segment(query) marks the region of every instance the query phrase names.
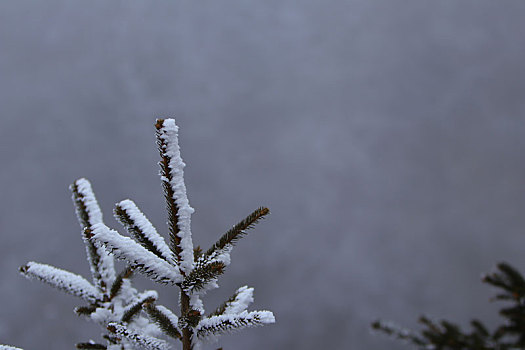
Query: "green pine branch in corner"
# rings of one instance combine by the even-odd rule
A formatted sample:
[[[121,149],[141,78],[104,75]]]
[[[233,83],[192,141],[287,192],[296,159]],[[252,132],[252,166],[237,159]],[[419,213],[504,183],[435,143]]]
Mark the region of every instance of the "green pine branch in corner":
[[[447,350],[502,350],[525,349],[525,279],[521,273],[509,264],[504,262],[497,264],[495,271],[484,276],[481,281],[496,288],[498,292],[492,300],[505,302],[499,313],[503,322],[492,331],[478,319],[471,320],[471,329],[466,331],[456,324],[446,320],[435,321],[424,316],[420,317],[419,322],[422,326],[422,330],[416,331],[405,329],[388,322],[376,321],[372,324],[372,328],[380,332],[402,340],[420,349]]]

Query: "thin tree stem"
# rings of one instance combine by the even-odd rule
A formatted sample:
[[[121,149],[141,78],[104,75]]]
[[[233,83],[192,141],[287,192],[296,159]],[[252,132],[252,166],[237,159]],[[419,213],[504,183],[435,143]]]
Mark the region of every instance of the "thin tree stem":
[[[192,350],[192,344],[191,340],[192,334],[191,328],[187,327],[186,327],[182,329],[182,338],[183,350]],[[190,299],[188,295],[181,288],[181,315],[186,315],[188,312],[190,308]]]

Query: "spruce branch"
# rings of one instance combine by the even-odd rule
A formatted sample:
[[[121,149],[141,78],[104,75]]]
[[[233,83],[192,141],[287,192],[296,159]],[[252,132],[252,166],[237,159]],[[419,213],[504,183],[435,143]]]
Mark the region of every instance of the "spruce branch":
[[[482,281],[496,288],[500,291],[493,300],[502,300],[512,305],[501,308],[499,313],[504,319],[504,323],[491,332],[481,321],[474,318],[471,322],[471,332],[465,331],[455,324],[446,320],[434,321],[426,317],[420,317],[419,322],[424,328],[417,333],[402,329],[396,326],[378,321],[373,323],[372,327],[386,334],[406,340],[419,348],[441,350],[515,350],[525,348],[525,307],[524,292],[525,280],[520,272],[506,263],[498,263],[496,271],[484,276]]]
[[[70,187],[87,251],[94,283],[90,283],[78,275],[49,266],[30,262],[20,270],[26,277],[39,279],[55,287],[86,300],[90,305],[77,307],[75,312],[105,327],[110,333],[102,335],[108,345],[97,344],[91,341],[77,344],[77,348],[122,350],[135,346],[151,350],[169,349],[168,343],[156,337],[160,330],[170,337],[181,341],[183,350],[192,350],[204,339],[211,339],[223,333],[247,327],[272,323],[276,320],[270,311],[246,311],[253,298],[253,288],[242,287],[210,316],[203,319],[204,307],[201,297],[205,291],[217,286],[216,280],[230,262],[230,252],[235,243],[261,219],[270,212],[266,207],[259,208],[227,232],[205,253],[197,246],[194,250],[191,234],[191,215],[194,211],[189,204],[184,181],[184,167],[178,143],[178,128],[173,119],[158,119],[156,125],[156,136],[161,158],[159,164],[162,185],[164,189],[168,214],[169,240],[167,244],[151,223],[130,199],[117,203],[114,213],[117,220],[121,222],[132,238],[123,236],[103,223],[101,212],[89,182],[80,178]],[[178,286],[180,290],[180,318],[164,306],[154,304],[158,294],[154,291],[139,292],[131,286],[130,279],[135,270],[141,272],[154,281]],[[114,269],[113,256],[128,262],[128,267],[117,276]]]
[[[128,265],[125,269],[118,274],[114,282],[111,287],[110,292],[109,299],[111,300],[117,296],[118,296],[121,291],[122,291],[123,283],[125,279],[130,279],[133,274],[133,270],[134,269],[129,266]]]
[[[234,226],[223,235],[213,246],[209,248],[205,255],[209,257],[222,250],[229,245],[233,245],[241,238],[247,234],[246,231],[254,227],[257,222],[269,214],[269,209],[265,207],[260,207],[253,212],[249,215],[243,220]]]
[[[65,292],[71,295],[79,297],[88,302],[93,303],[102,300],[102,294],[90,283],[82,277],[78,275],[49,265],[33,262],[29,262],[20,268],[21,274],[30,279],[37,279],[55,288]]]
[[[94,312],[95,312],[97,308],[97,304],[93,304],[89,306],[84,306],[76,307],[74,310],[75,313],[80,316],[89,316]]]
[[[74,203],[77,216],[81,228],[90,227],[95,224],[103,221],[103,216],[89,181],[84,178],[80,178],[73,183],[70,187],[72,194],[72,198]]]
[[[113,253],[116,257],[127,261],[130,266],[138,270],[157,282],[165,284],[176,284],[182,282],[182,277],[178,268],[159,258],[154,254],[130,238],[122,236],[113,230],[101,223],[95,225],[90,229],[85,230],[87,236],[94,241],[103,245],[109,251]]]
[[[166,335],[179,340],[182,340],[182,336],[180,331],[178,327],[178,317],[170,310],[165,307],[160,305],[156,305],[152,302],[147,302],[143,304],[143,308],[146,312],[152,321],[154,321]]]
[[[196,334],[199,339],[203,339],[212,338],[209,340],[214,340],[215,337],[223,334],[249,327],[258,326],[275,322],[275,316],[269,311],[253,311],[251,312],[246,311],[235,315],[219,315],[206,318],[200,321],[196,328]]]
[[[137,296],[134,301],[131,302],[123,311],[123,315],[121,321],[125,323],[129,323],[132,319],[137,316],[142,309],[143,304],[148,303],[154,302],[158,297],[157,291],[145,291]]]
[[[191,308],[181,316],[178,321],[178,325],[179,329],[186,330],[191,330],[196,327],[201,319],[202,315],[200,311],[196,309],[191,309]]]
[[[81,227],[82,231],[96,224],[103,222],[103,216],[93,191],[90,182],[86,179],[82,178],[75,181],[70,187],[72,194],[72,198],[79,223]],[[97,247],[83,236],[91,272],[94,284],[103,292],[107,286],[112,284],[115,277],[115,271],[113,261],[106,253],[103,248]]]
[[[119,337],[125,338],[134,344],[138,346],[142,347],[147,350],[166,350],[171,349],[169,345],[166,341],[150,336],[139,331],[130,329],[123,324],[115,323],[110,323],[107,328],[111,333],[113,333]]]
[[[158,233],[154,226],[151,223],[138,208],[132,200],[124,200],[117,204],[114,212],[116,219],[122,223],[129,233],[137,242],[160,258],[172,263],[173,259],[172,253],[162,237]]]
[[[156,131],[157,143],[161,158],[159,163],[161,179],[166,199],[168,215],[168,224],[170,239],[170,247],[173,252],[183,274],[190,272],[193,267],[193,247],[190,224],[191,214],[195,211],[190,205],[187,197],[183,171],[185,164],[182,160],[178,143],[178,128],[173,119],[158,119],[155,125]]]
[[[254,301],[253,295],[254,289],[246,286],[243,286],[236,290],[236,292],[226,301],[219,306],[210,316],[216,316],[226,314],[239,314],[247,310],[248,306]]]
[[[215,261],[203,266],[199,266],[192,270],[185,278],[181,286],[183,290],[189,293],[201,290],[205,288],[207,284],[216,280],[218,276],[224,273],[225,265],[223,262]]]
[[[380,331],[386,334],[394,337],[398,339],[403,340],[416,345],[422,346],[426,345],[426,342],[414,332],[408,329],[403,328],[391,323],[389,323],[378,320],[372,323],[372,329],[377,330],[375,331]]]

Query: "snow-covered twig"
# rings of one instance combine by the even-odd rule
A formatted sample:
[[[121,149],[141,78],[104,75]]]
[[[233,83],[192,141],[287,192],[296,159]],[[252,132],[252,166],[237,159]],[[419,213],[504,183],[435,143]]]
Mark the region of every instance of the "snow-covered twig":
[[[71,295],[79,297],[90,303],[102,300],[102,295],[94,286],[81,276],[49,265],[33,262],[29,262],[20,268],[20,272],[27,278],[39,280]]]
[[[134,202],[128,199],[120,202],[116,205],[115,212],[115,216],[123,225],[134,239],[143,246],[154,254],[170,263],[174,263],[172,253],[162,237],[160,236],[155,228],[151,223],[138,208]]]
[[[130,238],[122,236],[102,223],[92,226],[90,239],[105,246],[107,250],[113,253],[117,258],[125,260],[133,267],[142,272],[155,281],[166,284],[174,284],[182,282],[182,277],[177,266],[172,265],[157,256]]]
[[[184,273],[188,273],[192,270],[194,261],[193,248],[193,244],[191,236],[191,214],[195,211],[189,204],[187,196],[183,170],[185,166],[180,154],[180,150],[178,142],[178,128],[173,119],[158,119],[156,124],[158,145],[161,156],[161,161],[159,162],[161,179],[165,192],[168,210],[171,248],[175,253],[181,269]]]
[[[113,333],[121,337],[125,338],[134,344],[138,346],[142,347],[147,350],[166,350],[170,349],[169,344],[165,341],[148,335],[141,332],[137,330],[133,330],[128,328],[122,324],[114,323],[110,323],[108,326],[108,330]]]

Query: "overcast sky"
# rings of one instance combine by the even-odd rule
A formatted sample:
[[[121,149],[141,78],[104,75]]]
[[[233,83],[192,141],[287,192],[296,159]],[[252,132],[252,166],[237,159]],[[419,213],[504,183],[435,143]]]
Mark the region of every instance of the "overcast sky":
[[[80,302],[40,283],[28,281],[17,274],[17,267],[32,259],[89,276],[89,269],[67,186],[81,176],[91,180],[110,227],[120,228],[110,215],[115,202],[131,197],[161,231],[166,233],[164,205],[158,172],[153,123],[156,117],[175,117],[180,127],[180,140],[190,204],[196,209],[192,222],[194,240],[205,247],[258,206],[267,205],[273,213],[234,248],[232,263],[216,289],[204,301],[211,310],[241,285],[255,286],[255,308],[273,310],[278,323],[228,336],[208,349],[309,349],[402,350],[406,345],[369,333],[369,323],[379,317],[412,327],[420,314],[455,320],[464,326],[472,316],[495,323],[497,307],[487,304],[492,291],[478,280],[481,274],[503,259],[525,271],[525,45],[525,2],[479,0],[463,1],[379,0],[273,1],[207,0],[193,1],[6,1],[0,1],[0,289],[0,341],[29,349],[70,350],[76,342],[101,339],[98,327],[76,317],[72,310]],[[163,288],[160,302],[176,307],[177,291]],[[148,280],[137,278],[142,289],[155,287]]]

